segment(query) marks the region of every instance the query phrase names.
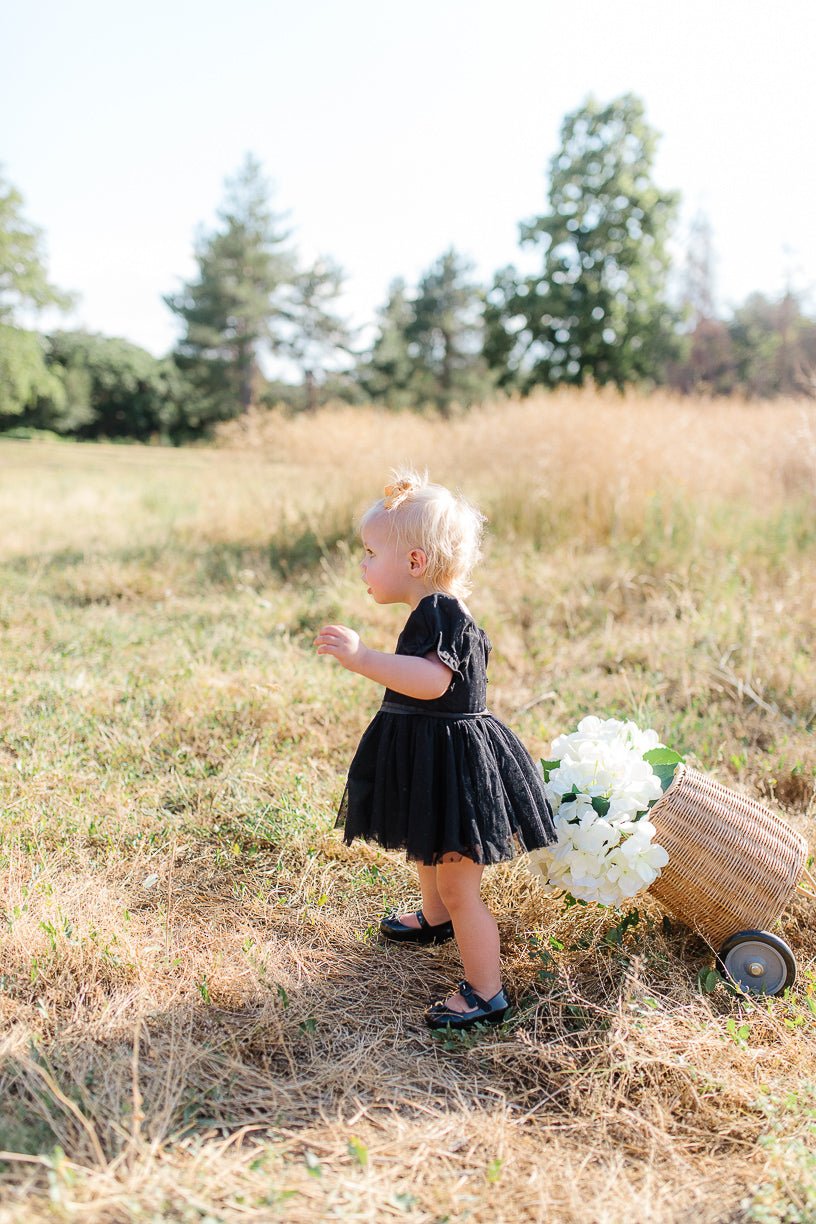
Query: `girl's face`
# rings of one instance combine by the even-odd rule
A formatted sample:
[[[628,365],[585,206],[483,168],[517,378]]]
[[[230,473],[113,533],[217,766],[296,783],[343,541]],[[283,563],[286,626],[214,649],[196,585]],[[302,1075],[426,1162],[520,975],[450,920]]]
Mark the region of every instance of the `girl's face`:
[[[381,518],[375,517],[366,524],[362,532],[364,554],[361,563],[361,574],[369,593],[377,603],[386,604],[403,602],[415,606],[425,592],[422,576],[425,568],[425,554],[420,550],[406,550],[398,546],[389,536],[387,525]]]

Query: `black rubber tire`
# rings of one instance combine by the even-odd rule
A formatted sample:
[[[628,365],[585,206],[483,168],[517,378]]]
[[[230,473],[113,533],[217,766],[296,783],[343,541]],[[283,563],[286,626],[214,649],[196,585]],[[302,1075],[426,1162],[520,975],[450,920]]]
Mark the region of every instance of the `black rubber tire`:
[[[775,995],[780,995],[794,983],[796,976],[796,963],[792,950],[780,937],[767,931],[752,929],[736,933],[727,939],[717,953],[717,967],[724,976],[748,993]],[[748,965],[765,965],[765,972],[757,974],[749,971]]]

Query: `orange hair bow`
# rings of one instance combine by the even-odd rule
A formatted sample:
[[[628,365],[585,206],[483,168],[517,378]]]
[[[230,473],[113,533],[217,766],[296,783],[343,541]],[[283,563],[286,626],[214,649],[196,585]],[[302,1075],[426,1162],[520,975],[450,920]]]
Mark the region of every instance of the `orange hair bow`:
[[[385,510],[394,510],[408,498],[413,492],[416,486],[410,479],[402,479],[385,486],[383,500]]]

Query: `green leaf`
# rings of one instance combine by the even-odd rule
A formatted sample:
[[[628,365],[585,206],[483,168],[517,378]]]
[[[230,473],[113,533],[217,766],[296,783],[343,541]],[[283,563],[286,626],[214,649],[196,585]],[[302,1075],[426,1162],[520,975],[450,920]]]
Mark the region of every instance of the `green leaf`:
[[[675,775],[678,763],[669,763],[661,764],[652,764],[652,770],[659,779],[663,793],[665,794]]]
[[[363,1142],[356,1137],[351,1137],[348,1142],[348,1149],[349,1155],[353,1157],[361,1168],[367,1167],[369,1159],[368,1148]]]
[[[709,994],[713,992],[724,980],[721,974],[717,970],[702,968],[698,975],[698,986],[702,993]]]
[[[604,817],[608,813],[610,806],[610,801],[602,796],[592,796],[591,803],[593,809],[600,817]]]
[[[545,781],[549,781],[550,775],[560,764],[560,760],[549,760],[541,759],[541,766],[544,773]]]
[[[486,1180],[491,1184],[495,1184],[500,1180],[503,1164],[503,1160],[499,1158],[495,1158],[488,1162],[486,1169]]]
[[[643,760],[653,765],[658,764],[674,764],[681,763],[684,758],[678,753],[672,749],[664,747],[659,747],[648,751],[643,754]]]

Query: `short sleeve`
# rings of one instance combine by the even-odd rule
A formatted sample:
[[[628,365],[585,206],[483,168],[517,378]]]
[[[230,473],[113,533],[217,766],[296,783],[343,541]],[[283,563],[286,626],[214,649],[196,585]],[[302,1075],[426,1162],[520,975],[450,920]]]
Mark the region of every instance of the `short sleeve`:
[[[455,673],[462,675],[462,668],[472,651],[472,637],[475,627],[470,617],[454,597],[438,594],[424,598],[408,619],[397,646],[397,653],[422,656],[435,652],[440,660]]]

